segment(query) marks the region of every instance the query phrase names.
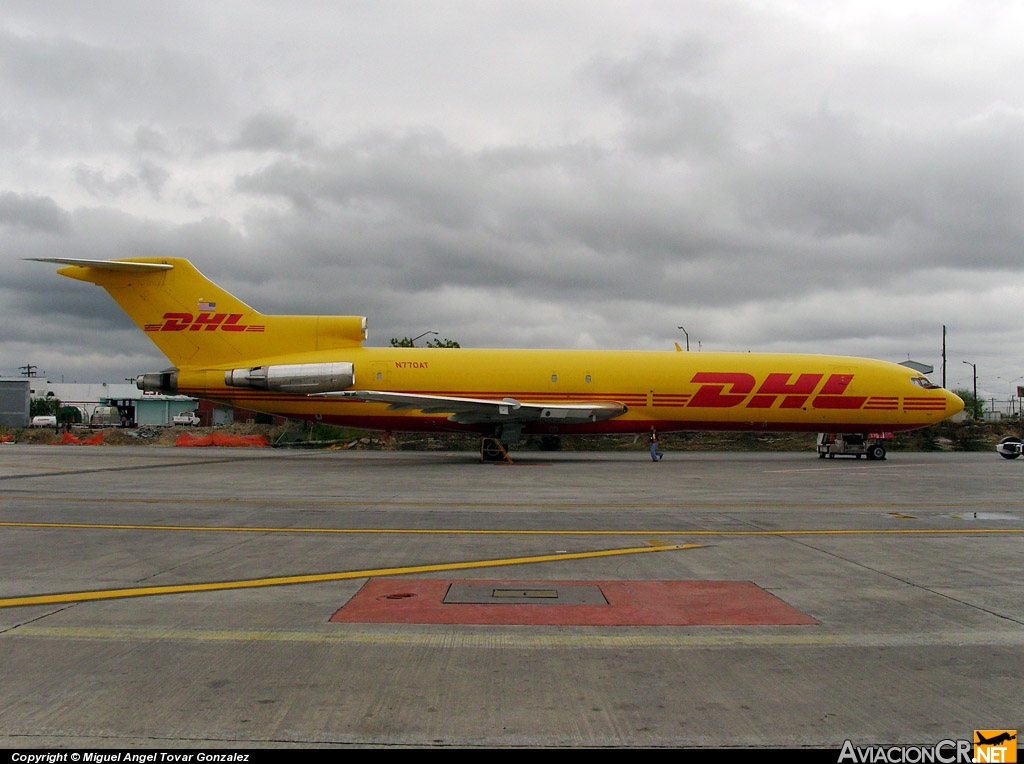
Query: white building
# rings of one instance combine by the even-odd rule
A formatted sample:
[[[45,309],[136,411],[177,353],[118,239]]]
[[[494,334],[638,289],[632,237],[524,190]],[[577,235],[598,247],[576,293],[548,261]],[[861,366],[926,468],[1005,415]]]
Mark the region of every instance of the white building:
[[[173,416],[185,411],[195,411],[198,407],[197,399],[181,395],[173,396],[144,393],[133,383],[55,383],[43,378],[30,378],[32,398],[56,397],[64,406],[74,406],[82,412],[84,423],[89,423],[100,408],[117,407],[117,414],[103,423],[129,425],[171,425]]]

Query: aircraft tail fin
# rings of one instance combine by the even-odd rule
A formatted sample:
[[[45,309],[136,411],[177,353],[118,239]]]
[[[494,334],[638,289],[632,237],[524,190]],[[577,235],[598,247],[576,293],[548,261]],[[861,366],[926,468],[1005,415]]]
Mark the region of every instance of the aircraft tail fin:
[[[62,275],[102,286],[171,362],[180,368],[222,368],[245,365],[257,365],[267,358],[277,358],[308,351],[359,346],[366,336],[366,319],[359,316],[273,316],[260,313],[208,279],[185,258],[135,258],[128,260],[78,260],[55,258],[31,258],[36,260],[65,265],[57,271]]]

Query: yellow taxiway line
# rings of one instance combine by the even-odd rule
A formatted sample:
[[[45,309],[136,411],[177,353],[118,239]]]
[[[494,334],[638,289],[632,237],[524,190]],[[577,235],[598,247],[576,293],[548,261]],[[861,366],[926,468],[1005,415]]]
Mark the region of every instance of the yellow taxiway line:
[[[615,536],[768,537],[870,535],[935,535],[1022,534],[1024,528],[973,528],[933,529],[911,528],[877,529],[814,529],[738,530],[654,529],[632,530],[472,529],[339,528],[308,528],[86,523],[4,522],[0,527],[64,529],[260,533],[337,534],[486,535],[564,536]],[[189,584],[135,587],[4,598],[0,599],[0,608],[53,604],[133,597],[275,586],[503,566],[698,548],[700,544],[677,544],[651,539],[648,546],[594,551],[411,566]]]
[[[737,509],[794,508],[821,508],[821,502],[767,501],[763,502],[733,501],[680,502],[676,501],[619,501],[597,502],[547,501],[519,502],[515,501],[443,500],[385,500],[368,498],[343,500],[333,499],[274,499],[274,505],[282,507],[314,507],[359,508],[364,507],[431,508],[466,507],[485,508],[551,508],[574,509],[599,508]],[[198,496],[102,497],[28,495],[0,495],[0,502],[38,502],[56,504],[92,504],[115,505],[121,504],[158,505],[169,504],[179,506],[184,503],[199,505],[234,506],[266,505],[266,498],[210,498]],[[997,507],[1019,509],[1019,504],[1008,499],[998,500],[929,501],[928,511],[943,510],[972,511],[976,509]],[[896,508],[921,510],[920,501],[828,502],[831,509]]]
[[[160,586],[149,586],[26,596],[0,599],[0,608],[68,603],[109,599],[275,586],[423,573],[583,559],[696,548],[700,546],[695,544],[660,545],[571,553],[563,553],[533,556],[374,569],[217,582]]]
[[[835,634],[816,632],[764,633],[738,630],[727,633],[653,633],[650,629],[622,634],[599,634],[586,629],[568,633],[542,633],[493,629],[460,633],[447,628],[430,628],[408,632],[351,629],[324,631],[214,629],[126,626],[47,626],[30,623],[2,632],[1,639],[21,638],[152,641],[298,643],[364,645],[380,648],[413,646],[444,650],[463,648],[502,650],[543,650],[568,648],[610,650],[637,649],[684,649],[785,647],[792,648],[821,647],[957,647],[984,645],[1018,647],[1024,644],[1024,636],[1019,629],[989,630],[888,632]]]
[[[733,530],[663,529],[574,530],[568,529],[487,529],[444,528],[426,529],[398,528],[326,528],[304,527],[238,526],[217,526],[93,523],[0,521],[1,527],[101,530],[136,530],[253,533],[336,534],[370,534],[451,535],[546,535],[569,536],[634,536],[639,535],[662,536],[790,536],[813,535],[883,535],[888,534],[907,535],[942,534],[1013,534],[1024,533],[1024,528],[961,528],[823,529]],[[914,519],[908,515],[899,515],[897,519]]]

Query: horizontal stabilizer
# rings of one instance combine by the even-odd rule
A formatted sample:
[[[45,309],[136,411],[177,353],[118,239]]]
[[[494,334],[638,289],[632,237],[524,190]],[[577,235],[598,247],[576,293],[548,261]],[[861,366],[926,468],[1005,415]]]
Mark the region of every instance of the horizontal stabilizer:
[[[167,270],[173,269],[173,265],[165,263],[134,262],[111,260],[78,259],[64,258],[24,258],[27,260],[72,266],[85,267],[121,272],[147,272]]]

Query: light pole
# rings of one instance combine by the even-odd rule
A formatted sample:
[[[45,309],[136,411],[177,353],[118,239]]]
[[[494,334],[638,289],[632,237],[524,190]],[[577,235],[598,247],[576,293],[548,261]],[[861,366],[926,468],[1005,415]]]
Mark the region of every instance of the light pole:
[[[976,364],[965,360],[962,362],[973,367],[973,398],[974,396],[973,405],[972,418],[976,420],[978,418],[977,413],[978,404],[977,393],[977,375]]]
[[[947,363],[946,348],[946,325],[942,325],[942,388],[946,390],[946,367]]]
[[[683,326],[678,326],[678,330],[679,328],[684,334],[685,335],[686,347],[688,353],[690,349],[689,344],[688,334]]]
[[[429,334],[437,335],[439,333],[436,331],[428,331],[419,335],[411,340],[410,341],[411,346],[414,346],[415,341]]]

